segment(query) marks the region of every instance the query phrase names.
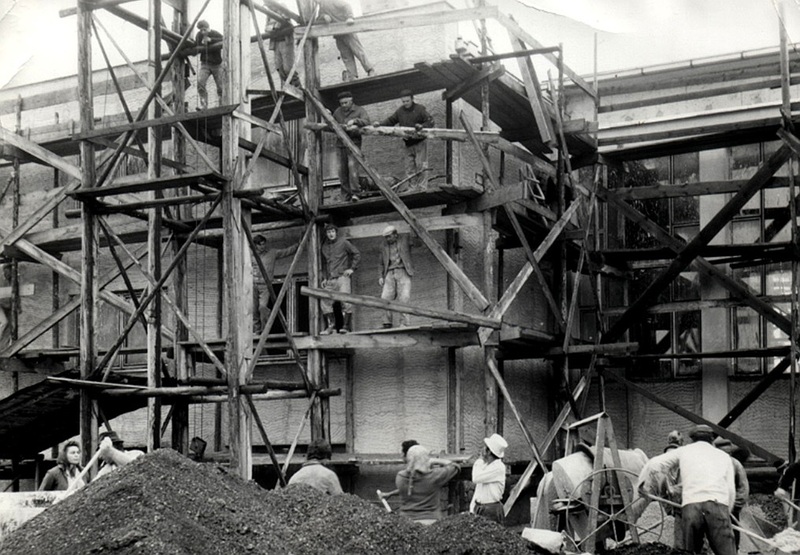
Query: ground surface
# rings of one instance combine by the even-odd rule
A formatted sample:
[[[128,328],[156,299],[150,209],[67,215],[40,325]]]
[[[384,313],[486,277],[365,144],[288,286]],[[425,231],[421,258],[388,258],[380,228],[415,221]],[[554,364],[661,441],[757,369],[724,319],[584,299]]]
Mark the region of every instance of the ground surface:
[[[516,533],[487,520],[463,514],[450,517],[429,527],[424,527],[396,514],[388,514],[373,504],[351,495],[331,497],[302,486],[280,490],[268,491],[230,475],[218,466],[197,464],[169,450],[160,450],[139,459],[130,465],[89,485],[23,525],[0,544],[0,554],[145,554],[152,555],[278,553],[307,554],[313,553],[498,554],[532,553],[530,544]]]

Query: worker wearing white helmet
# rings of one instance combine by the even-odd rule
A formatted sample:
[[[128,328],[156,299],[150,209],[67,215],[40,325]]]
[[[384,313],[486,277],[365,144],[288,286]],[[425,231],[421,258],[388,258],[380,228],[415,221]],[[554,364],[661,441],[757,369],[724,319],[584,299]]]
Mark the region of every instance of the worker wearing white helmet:
[[[404,304],[409,304],[411,292],[411,281],[414,274],[408,236],[405,234],[399,235],[397,230],[393,225],[389,225],[384,228],[382,235],[384,239],[382,247],[379,269],[380,273],[378,282],[382,289],[381,296],[382,300],[395,301]],[[384,315],[383,324],[384,329],[393,327],[392,312],[387,310]],[[407,313],[400,313],[400,327],[409,326],[409,318]]]
[[[475,485],[475,491],[470,506],[470,512],[479,516],[483,516],[500,524],[504,524],[504,508],[501,501],[505,489],[506,475],[506,467],[503,461],[508,444],[503,437],[496,433],[484,439],[485,446],[481,457],[477,459],[473,465],[472,474],[472,480]]]

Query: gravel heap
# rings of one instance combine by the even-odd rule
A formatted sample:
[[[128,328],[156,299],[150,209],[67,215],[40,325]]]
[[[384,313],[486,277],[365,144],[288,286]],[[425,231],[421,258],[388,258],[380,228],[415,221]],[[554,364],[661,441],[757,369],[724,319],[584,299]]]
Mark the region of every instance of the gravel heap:
[[[783,504],[776,496],[769,494],[752,494],[748,500],[748,506],[758,508],[762,514],[757,515],[772,524],[778,530],[782,530],[787,527],[787,516]]]
[[[611,555],[684,555],[690,553],[686,551],[675,549],[663,544],[654,542],[652,543],[644,543],[640,545],[633,544],[622,547],[619,547],[608,552]]]
[[[252,483],[245,482],[216,465],[195,463],[173,451],[164,449],[148,454],[115,473],[98,480],[45,511],[19,528],[0,543],[0,554],[62,555],[66,553],[163,555],[253,553],[280,553],[303,554],[328,553],[368,554],[379,553],[416,554],[439,553],[455,554],[502,553],[511,555],[532,552],[530,545],[516,533],[487,520],[463,514],[448,518],[429,527],[424,527],[352,495],[331,497],[304,486],[267,491]]]

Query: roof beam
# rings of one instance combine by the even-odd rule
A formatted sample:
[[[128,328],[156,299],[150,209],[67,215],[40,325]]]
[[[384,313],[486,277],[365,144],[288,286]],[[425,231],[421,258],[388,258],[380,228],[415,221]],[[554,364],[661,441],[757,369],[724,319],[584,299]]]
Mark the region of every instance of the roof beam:
[[[0,140],[25,152],[36,158],[42,162],[78,180],[81,179],[82,173],[79,167],[74,165],[34,142],[24,138],[1,127],[0,128]]]

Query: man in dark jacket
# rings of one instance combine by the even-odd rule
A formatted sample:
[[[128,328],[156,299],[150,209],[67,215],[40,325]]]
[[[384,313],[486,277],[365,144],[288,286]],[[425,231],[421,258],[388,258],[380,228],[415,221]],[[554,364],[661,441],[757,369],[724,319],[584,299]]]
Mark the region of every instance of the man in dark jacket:
[[[381,251],[379,284],[382,288],[381,298],[385,300],[394,301],[405,304],[409,303],[411,290],[411,279],[414,273],[410,251],[408,235],[399,236],[396,227],[389,225],[383,231],[384,242]],[[392,328],[392,311],[387,310],[384,315],[383,328]],[[400,326],[405,327],[409,325],[409,318],[407,313],[400,313]]]
[[[322,247],[323,262],[325,279],[322,285],[326,289],[346,293],[350,293],[352,289],[351,284],[351,276],[357,268],[361,257],[360,252],[350,241],[339,236],[337,227],[332,224],[325,225],[326,240]],[[333,301],[322,299],[321,306],[326,327],[321,333],[326,334],[332,333],[335,329],[335,321],[333,305]],[[352,331],[352,307],[350,303],[342,302],[341,307],[343,315],[343,325],[338,333],[346,333]]]
[[[254,333],[258,334],[264,329],[272,307],[268,284],[264,280],[257,263],[254,259],[252,268],[254,285],[253,290],[254,312],[253,316],[254,326]],[[293,255],[298,251],[299,243],[283,248],[271,248],[263,235],[255,235],[254,240],[256,247],[256,254],[263,263],[268,278],[272,283],[277,259],[288,257]]]
[[[352,93],[344,91],[338,94],[339,106],[333,114],[334,119],[343,126],[348,135],[360,150],[362,143],[361,128],[369,125],[369,116],[364,108],[354,104]],[[359,179],[359,164],[344,144],[339,140],[338,147],[338,172],[341,190],[341,200],[346,202],[360,200],[356,194],[360,190]]]
[[[213,76],[218,96],[218,103],[222,104],[223,84],[225,78],[222,54],[222,48],[223,34],[211,29],[207,21],[202,20],[197,23],[198,31],[195,39],[199,49],[200,61],[200,68],[197,75],[197,81],[199,104],[198,109],[203,110],[208,109],[208,95],[206,86],[209,76]]]
[[[414,127],[418,132],[424,128],[434,128],[434,120],[423,105],[415,102],[413,94],[409,89],[405,89],[400,92],[402,104],[392,115],[380,122],[374,122],[374,126],[387,126]],[[420,175],[410,180],[410,188],[418,187],[424,189],[428,181],[427,148],[427,140],[423,137],[408,137],[403,139],[405,144],[406,176]]]

